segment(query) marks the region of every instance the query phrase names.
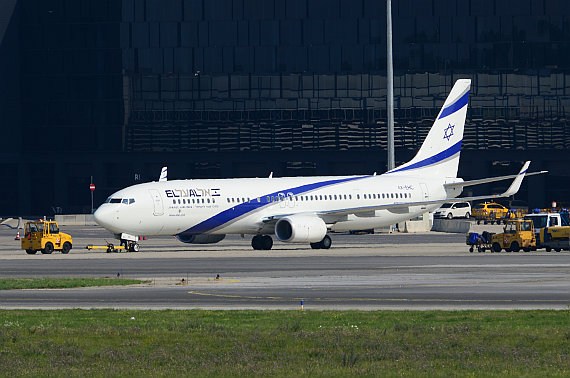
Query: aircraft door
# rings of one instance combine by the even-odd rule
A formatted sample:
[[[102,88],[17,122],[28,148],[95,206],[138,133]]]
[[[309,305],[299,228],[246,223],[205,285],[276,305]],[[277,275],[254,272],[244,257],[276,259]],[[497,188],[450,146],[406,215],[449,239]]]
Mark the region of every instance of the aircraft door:
[[[427,186],[425,183],[420,183],[420,187],[422,191],[422,201],[429,201],[429,194]],[[425,205],[421,205],[420,209],[425,210],[423,209],[427,209],[427,206]]]
[[[160,216],[164,214],[164,211],[162,199],[157,189],[150,189],[149,192],[151,195],[153,202],[154,209],[153,214],[156,216]]]
[[[420,183],[420,187],[422,191],[423,195],[422,200],[425,201],[429,201],[429,194],[427,186],[425,183]]]

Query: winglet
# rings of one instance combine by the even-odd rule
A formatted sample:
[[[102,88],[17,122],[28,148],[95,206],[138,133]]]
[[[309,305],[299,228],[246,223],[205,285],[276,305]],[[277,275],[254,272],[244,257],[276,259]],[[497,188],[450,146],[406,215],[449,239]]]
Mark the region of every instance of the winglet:
[[[508,197],[513,195],[517,193],[521,185],[530,164],[530,161],[526,161],[516,178],[515,178],[510,186],[501,196],[504,197]]]
[[[166,181],[167,181],[167,167],[165,166],[166,167],[162,167],[161,172],[159,179],[159,182]]]

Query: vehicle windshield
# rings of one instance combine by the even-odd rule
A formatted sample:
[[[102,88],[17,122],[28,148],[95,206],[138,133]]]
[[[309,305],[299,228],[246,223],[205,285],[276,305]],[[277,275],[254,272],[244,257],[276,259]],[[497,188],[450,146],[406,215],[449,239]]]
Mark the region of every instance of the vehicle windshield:
[[[446,203],[442,204],[440,208],[450,208],[452,205],[452,203]]]
[[[547,220],[547,216],[545,215],[529,215],[524,218],[532,220],[535,228],[542,228],[546,227]]]
[[[532,231],[531,223],[529,222],[523,222],[521,225],[521,231]]]

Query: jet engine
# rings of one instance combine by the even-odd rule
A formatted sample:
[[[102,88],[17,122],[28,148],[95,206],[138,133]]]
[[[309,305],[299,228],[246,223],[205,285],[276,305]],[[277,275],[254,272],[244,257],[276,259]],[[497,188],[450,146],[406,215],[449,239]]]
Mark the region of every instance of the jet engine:
[[[175,236],[178,240],[184,243],[201,244],[210,244],[217,243],[224,239],[226,235],[224,234],[209,234],[189,235],[179,234]]]
[[[319,217],[312,215],[292,215],[279,219],[275,226],[275,234],[280,241],[287,242],[310,242],[312,243],[321,241],[327,233],[327,227],[324,221]]]

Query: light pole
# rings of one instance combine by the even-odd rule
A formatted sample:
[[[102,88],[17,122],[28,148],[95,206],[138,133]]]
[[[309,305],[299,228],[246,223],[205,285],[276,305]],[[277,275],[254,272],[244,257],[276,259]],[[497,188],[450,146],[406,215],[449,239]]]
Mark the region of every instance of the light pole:
[[[388,143],[387,150],[388,154],[387,161],[387,167],[389,171],[395,168],[394,136],[394,107],[393,100],[394,102],[393,87],[393,69],[392,46],[392,28],[391,5],[391,0],[387,0],[387,122],[388,120],[387,129],[388,133],[387,137]]]

